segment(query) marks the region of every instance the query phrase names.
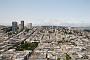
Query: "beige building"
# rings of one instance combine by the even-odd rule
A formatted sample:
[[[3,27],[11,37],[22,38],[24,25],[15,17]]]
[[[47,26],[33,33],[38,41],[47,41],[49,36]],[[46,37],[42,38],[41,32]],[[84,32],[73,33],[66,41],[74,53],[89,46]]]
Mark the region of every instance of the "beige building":
[[[29,29],[32,29],[32,23],[28,23],[26,27]]]

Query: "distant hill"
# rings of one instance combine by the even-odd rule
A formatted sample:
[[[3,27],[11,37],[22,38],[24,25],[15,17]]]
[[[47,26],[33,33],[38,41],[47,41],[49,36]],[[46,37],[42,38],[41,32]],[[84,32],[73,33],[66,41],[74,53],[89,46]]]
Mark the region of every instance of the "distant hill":
[[[90,27],[72,27],[72,29],[81,30],[90,30]]]

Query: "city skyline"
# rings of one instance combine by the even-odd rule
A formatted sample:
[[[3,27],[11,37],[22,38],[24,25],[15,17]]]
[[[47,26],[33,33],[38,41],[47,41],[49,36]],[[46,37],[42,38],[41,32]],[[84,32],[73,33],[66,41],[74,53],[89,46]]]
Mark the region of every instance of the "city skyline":
[[[0,24],[3,25],[1,24],[7,25],[11,25],[12,20],[13,21],[17,21],[18,22],[22,20],[26,21],[25,22],[25,24],[29,22],[32,23],[34,24],[32,25],[61,25],[76,26],[90,26],[90,11],[89,13],[90,9],[90,1],[88,0],[42,0],[44,1],[40,0],[18,0],[20,1],[16,0],[0,0],[0,22],[1,20]]]

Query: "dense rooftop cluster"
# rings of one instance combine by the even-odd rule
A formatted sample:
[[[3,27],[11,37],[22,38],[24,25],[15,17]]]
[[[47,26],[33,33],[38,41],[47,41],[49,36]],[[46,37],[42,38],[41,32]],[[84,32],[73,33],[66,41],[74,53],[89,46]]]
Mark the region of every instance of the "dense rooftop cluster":
[[[0,41],[1,42],[0,45],[0,59],[3,60],[89,60],[90,58],[90,33],[85,31],[81,31],[76,29],[76,30],[71,28],[58,26],[53,26],[55,27],[49,26],[33,26],[32,29],[25,28],[25,29],[21,31],[16,34],[11,34],[11,36],[8,36],[8,34],[4,32],[1,32],[0,34],[0,38],[3,38]]]

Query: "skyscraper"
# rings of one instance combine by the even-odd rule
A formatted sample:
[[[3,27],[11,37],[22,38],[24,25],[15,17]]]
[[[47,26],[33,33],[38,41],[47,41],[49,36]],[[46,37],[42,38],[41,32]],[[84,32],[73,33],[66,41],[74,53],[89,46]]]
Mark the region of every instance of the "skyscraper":
[[[32,29],[32,23],[28,23],[26,27],[29,29]]]
[[[21,30],[25,29],[24,28],[24,21],[21,21]]]
[[[12,22],[12,30],[13,32],[17,32],[17,22]]]
[[[17,31],[21,31],[22,29],[21,28],[21,24],[18,25],[19,30]]]

